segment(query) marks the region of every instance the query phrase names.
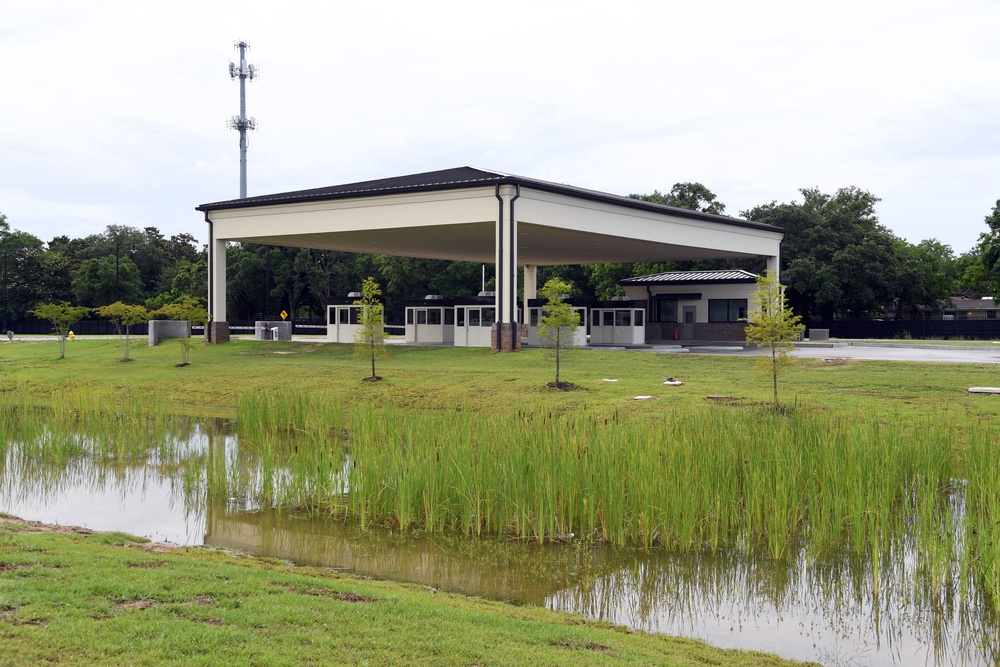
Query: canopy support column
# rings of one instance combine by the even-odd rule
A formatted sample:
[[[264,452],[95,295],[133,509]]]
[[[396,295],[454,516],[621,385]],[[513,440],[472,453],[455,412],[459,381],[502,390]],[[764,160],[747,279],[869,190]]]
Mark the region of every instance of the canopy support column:
[[[774,255],[772,256],[767,256],[766,261],[766,270],[769,272],[773,272],[774,278],[780,281],[780,255]]]
[[[210,224],[210,233],[208,267],[209,289],[208,302],[209,320],[206,326],[206,338],[208,342],[213,344],[230,342],[229,326],[226,317],[226,241],[214,239],[213,229]]]
[[[520,185],[497,185],[495,195],[498,202],[498,213],[496,231],[496,275],[495,304],[496,320],[493,326],[491,340],[492,350],[499,352],[516,351],[520,349],[520,330],[517,320],[517,223],[515,215],[515,202],[520,195]]]

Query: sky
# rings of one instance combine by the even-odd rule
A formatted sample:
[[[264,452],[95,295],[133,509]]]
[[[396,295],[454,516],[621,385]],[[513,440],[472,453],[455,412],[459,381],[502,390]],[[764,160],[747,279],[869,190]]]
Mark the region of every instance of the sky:
[[[852,185],[877,195],[879,222],[910,243],[936,238],[960,254],[974,247],[1000,191],[1000,1],[842,0],[835,2],[713,0],[506,0],[500,3],[440,0],[232,2],[174,0],[168,3],[97,0],[0,0],[0,209],[12,227],[41,237],[98,235],[110,224],[157,228],[166,236],[188,232],[204,243],[208,227],[195,205],[239,197],[239,139],[226,120],[239,113],[239,82],[229,79],[229,62],[238,60],[235,42],[246,39],[260,76],[247,84],[247,113],[258,121],[247,151],[249,196],[333,185],[468,165],[617,194],[665,192],[678,182],[701,182],[716,194],[730,216],[765,203],[801,201],[800,188],[817,187],[828,193]]]

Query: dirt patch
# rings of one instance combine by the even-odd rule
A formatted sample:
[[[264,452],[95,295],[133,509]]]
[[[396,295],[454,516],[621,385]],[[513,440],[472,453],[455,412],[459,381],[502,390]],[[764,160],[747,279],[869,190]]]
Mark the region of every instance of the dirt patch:
[[[17,525],[27,529],[22,532],[37,533],[51,533],[67,535],[122,535],[116,531],[96,531],[85,527],[48,524],[36,521],[28,521],[15,516],[3,515],[0,519],[0,524],[5,523]],[[136,538],[136,541],[126,540],[124,546],[131,548],[135,548],[156,553],[162,553],[183,548],[179,545],[163,542],[155,542],[137,541],[141,538]]]
[[[162,567],[166,564],[164,561],[126,561],[124,566],[131,568],[142,568],[146,569]]]
[[[0,573],[30,568],[35,566],[37,563],[13,563],[2,561],[0,561]]]
[[[546,384],[546,388],[555,389],[562,391],[572,391],[578,388],[574,383],[561,381],[559,382],[550,382]]]
[[[340,592],[320,586],[298,586],[288,583],[277,583],[276,585],[295,594],[322,597],[335,597],[345,602],[360,603],[368,603],[377,601],[375,598],[353,593]]]
[[[298,350],[288,350],[274,351],[273,354],[284,355],[289,355],[306,354],[314,352],[322,348],[322,344],[309,344],[307,345],[302,345]]]
[[[115,611],[126,609],[131,609],[144,610],[162,604],[161,602],[153,600],[133,600],[131,601],[118,601],[114,603],[113,607]]]
[[[361,381],[366,382],[377,382],[382,380],[383,378],[380,376],[370,376],[365,378]]]

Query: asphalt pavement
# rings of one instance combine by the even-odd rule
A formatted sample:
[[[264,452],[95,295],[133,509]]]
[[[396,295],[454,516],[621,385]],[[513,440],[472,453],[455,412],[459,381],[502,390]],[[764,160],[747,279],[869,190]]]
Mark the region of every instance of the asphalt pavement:
[[[845,359],[882,360],[951,363],[1000,364],[1000,343],[985,342],[980,345],[961,346],[957,345],[950,346],[932,342],[882,342],[845,341],[824,343],[799,342],[789,355],[793,357],[818,358],[836,360]],[[719,343],[687,346],[650,346],[651,351],[740,356],[757,356],[769,354],[769,350],[755,348],[737,344],[729,345]]]

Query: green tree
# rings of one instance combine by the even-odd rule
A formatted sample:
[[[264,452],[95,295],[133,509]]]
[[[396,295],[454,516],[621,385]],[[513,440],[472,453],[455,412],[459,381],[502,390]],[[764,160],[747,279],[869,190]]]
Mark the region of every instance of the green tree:
[[[950,297],[958,292],[958,266],[951,247],[941,243],[934,239],[925,240],[915,245],[899,238],[896,249],[897,261],[895,317],[899,319],[904,316],[917,317],[933,313],[940,313],[950,302]]]
[[[772,271],[764,276],[759,276],[757,282],[758,288],[751,296],[750,318],[746,327],[746,341],[769,348],[770,356],[758,359],[758,367],[766,371],[772,377],[774,408],[779,409],[778,388],[778,377],[781,367],[788,362],[787,352],[795,348],[795,341],[804,329],[799,316],[794,315],[787,305],[782,286]]]
[[[855,187],[841,188],[831,196],[813,188],[800,190],[804,201],[783,204],[771,203],[743,212],[743,217],[784,228],[781,274],[787,285],[787,299],[795,311],[829,320],[838,315],[856,318],[867,318],[895,300],[898,281],[898,257],[896,251],[896,237],[878,222],[874,207],[880,199]]]
[[[58,337],[61,360],[65,355],[65,343],[72,325],[78,322],[90,312],[90,308],[72,305],[64,301],[59,303],[46,303],[40,304],[31,312],[38,318],[50,321]]]
[[[126,362],[131,361],[130,354],[130,332],[132,326],[147,322],[151,316],[143,305],[131,305],[118,301],[95,309],[98,316],[113,323],[117,332],[122,348],[123,355],[121,361]]]
[[[978,243],[983,265],[992,283],[993,295],[1000,298],[1000,200],[999,198],[990,213],[984,218],[989,230],[981,235]]]
[[[656,190],[650,195],[630,194],[630,198],[652,202],[712,214],[724,214],[725,205],[717,199],[716,195],[704,185],[698,182],[689,182],[685,183],[675,183],[670,191],[666,195]]]
[[[368,381],[376,381],[381,379],[376,373],[376,359],[385,357],[387,353],[385,342],[383,307],[379,299],[381,295],[381,290],[377,282],[371,277],[367,277],[362,284],[361,298],[354,301],[354,305],[360,306],[359,321],[359,327],[355,334],[355,355],[363,357],[368,357],[371,361],[371,375]]]
[[[115,301],[137,301],[142,299],[143,290],[138,268],[128,256],[116,257],[112,254],[83,260],[73,276],[72,288],[75,299],[92,307],[106,305]],[[116,283],[118,299],[116,299]]]
[[[199,299],[192,297],[187,297],[177,302],[166,304],[151,313],[151,317],[158,319],[166,319],[187,321],[191,325],[203,325],[207,322],[208,314],[203,302]],[[181,350],[181,362],[178,366],[183,367],[189,365],[189,354],[192,347],[192,337],[186,336],[178,339]]]
[[[578,312],[565,300],[565,296],[571,292],[573,286],[557,278],[552,278],[539,290],[539,294],[546,299],[539,326],[539,336],[542,346],[551,349],[555,363],[555,381],[553,386],[564,387],[560,380],[561,366],[565,351],[574,348],[576,329],[580,325]]]
[[[985,264],[981,247],[978,245],[959,256],[955,261],[955,271],[957,284],[955,293],[966,298],[980,298],[984,296],[999,295],[998,282]]]
[[[8,322],[22,319],[29,310],[43,298],[43,288],[45,281],[44,265],[41,260],[45,246],[40,239],[28,233],[11,229],[4,216],[0,213],[0,270],[3,283],[3,318],[4,332]]]

